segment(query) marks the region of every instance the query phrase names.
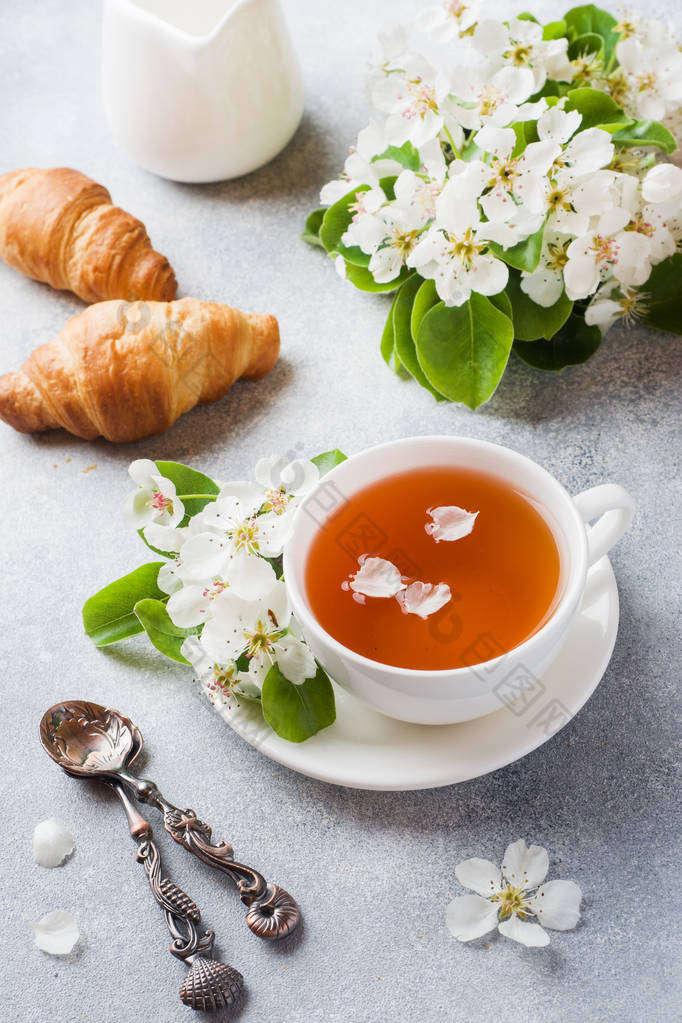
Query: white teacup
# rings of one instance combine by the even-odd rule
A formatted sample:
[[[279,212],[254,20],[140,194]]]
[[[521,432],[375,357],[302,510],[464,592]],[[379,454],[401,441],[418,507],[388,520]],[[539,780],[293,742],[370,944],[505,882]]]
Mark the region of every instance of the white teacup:
[[[403,439],[376,446],[348,459],[325,476],[295,514],[293,535],[285,551],[284,570],[293,610],[316,658],[338,684],[384,714],[404,721],[426,724],[446,724],[478,718],[500,708],[499,687],[512,680],[519,691],[534,684],[558,654],[581,601],[589,569],[618,541],[630,524],[635,507],[625,489],[612,483],[594,487],[573,498],[551,474],[527,457],[503,446],[463,437],[435,436]],[[310,608],[305,589],[305,568],[312,541],[320,529],[333,526],[333,518],[350,496],[381,478],[417,468],[445,466],[480,469],[511,483],[533,502],[551,527],[559,548],[561,567],[556,607],[547,622],[522,644],[497,657],[490,633],[480,636],[480,647],[472,648],[472,666],[443,670],[412,670],[373,661],[345,647],[321,627]]]

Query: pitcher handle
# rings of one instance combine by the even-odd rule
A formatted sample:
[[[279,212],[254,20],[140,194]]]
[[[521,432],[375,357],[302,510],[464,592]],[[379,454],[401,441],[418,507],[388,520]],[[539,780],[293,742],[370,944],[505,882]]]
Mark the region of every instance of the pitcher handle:
[[[610,550],[629,528],[634,514],[635,506],[633,500],[624,488],[616,484],[603,484],[589,489],[577,495],[573,500],[586,525],[588,550],[588,568],[593,565]],[[598,520],[590,525],[594,518]]]

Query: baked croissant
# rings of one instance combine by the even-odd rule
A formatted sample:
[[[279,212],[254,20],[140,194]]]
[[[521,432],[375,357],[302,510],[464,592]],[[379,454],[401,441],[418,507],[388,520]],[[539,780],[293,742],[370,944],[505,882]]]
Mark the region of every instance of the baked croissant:
[[[28,168],[0,175],[0,258],[26,275],[60,290],[71,290],[87,303],[110,299],[171,301],[176,295],[177,285],[173,271],[167,259],[153,249],[143,223],[113,204],[108,190],[74,169],[64,168],[42,169]]]
[[[0,418],[20,432],[35,432],[61,428],[88,440],[101,435],[112,442],[130,442],[162,432],[193,406],[219,400],[237,378],[258,379],[268,373],[277,360],[279,349],[278,321],[270,315],[248,315],[228,306],[186,298],[171,303],[110,301],[93,305],[69,321],[56,339],[37,348],[19,371],[0,376]]]

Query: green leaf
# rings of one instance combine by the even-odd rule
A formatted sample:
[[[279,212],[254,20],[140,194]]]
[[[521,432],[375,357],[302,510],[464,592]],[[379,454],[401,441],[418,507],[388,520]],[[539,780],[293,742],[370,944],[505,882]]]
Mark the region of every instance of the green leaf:
[[[162,653],[171,659],[184,664],[190,664],[180,652],[180,648],[185,638],[198,632],[199,628],[181,629],[173,623],[168,613],[165,602],[157,599],[146,598],[137,602],[134,607],[134,612],[140,623],[153,645]]]
[[[564,37],[566,34],[567,28],[565,20],[557,20],[546,24],[543,28],[543,40],[548,41]]]
[[[410,327],[413,340],[416,343],[419,327],[423,318],[430,309],[440,302],[435,283],[433,280],[424,280],[421,285],[416,295],[412,309]]]
[[[182,500],[185,510],[185,516],[181,524],[186,525],[188,521],[214,499],[220,489],[217,483],[204,474],[183,464],[171,461],[163,461],[157,460],[156,464],[161,475],[171,480],[175,484],[177,496]]]
[[[617,21],[610,13],[591,4],[573,8],[564,15],[564,20],[566,24],[566,33],[570,41],[586,34],[597,34],[603,39],[605,60],[608,64],[617,43],[620,39],[620,35],[615,29]]]
[[[91,597],[84,604],[82,613],[85,632],[97,646],[104,646],[143,632],[142,627],[134,612],[135,605],[143,598],[165,599],[166,595],[158,588],[157,579],[162,562],[150,562],[106,586]]]
[[[489,297],[489,301],[501,312],[511,320],[512,318],[512,305],[510,299],[504,290],[495,295]]]
[[[509,278],[506,291],[511,303],[515,339],[525,341],[551,338],[563,325],[571,313],[573,305],[564,292],[552,307],[543,307],[534,302],[521,288],[521,276],[513,273]]]
[[[398,276],[392,281],[385,283],[377,283],[369,270],[363,267],[346,262],[346,278],[352,282],[359,290],[376,293],[396,291],[413,274],[405,266]]]
[[[548,371],[559,371],[568,366],[584,363],[595,353],[601,342],[601,332],[598,327],[587,325],[583,317],[574,312],[559,331],[550,340],[518,341],[514,342],[514,351],[523,361],[536,368]]]
[[[411,318],[416,296],[424,283],[421,277],[416,275],[406,282],[397,294],[392,307],[393,313],[394,347],[397,355],[401,363],[420,385],[431,392],[438,401],[446,400],[430,383],[420,366],[411,329]]]
[[[650,120],[636,122],[614,133],[612,137],[613,143],[624,147],[639,146],[655,146],[670,154],[678,150],[677,141],[674,136],[665,126],[658,122]]]
[[[537,128],[537,121],[525,121],[523,122],[517,122],[511,126],[516,135],[516,141],[512,153],[513,158],[521,155],[528,145],[533,142],[537,142],[539,139]]]
[[[145,537],[142,529],[137,530],[138,535],[147,548],[154,553],[168,559],[174,559],[176,556],[176,552],[166,552],[152,546]]]
[[[275,664],[268,672],[262,685],[262,708],[265,719],[277,734],[289,742],[302,742],[333,723],[336,716],[334,694],[330,679],[319,665],[316,675],[297,685],[289,681]]]
[[[460,157],[463,161],[468,162],[483,158],[484,151],[473,142],[473,133],[469,140],[460,151]]]
[[[399,163],[402,167],[416,172],[420,170],[422,162],[418,151],[409,140],[400,147],[391,145],[382,153],[371,158],[373,163],[384,159],[390,159]]]
[[[393,319],[393,312],[397,295],[392,301],[384,328],[382,334],[380,345],[380,349],[382,357],[388,366],[397,372],[398,368],[399,362],[395,349],[395,337]]]
[[[394,186],[397,179],[397,175],[381,178],[379,183],[380,187],[386,196],[388,200],[392,201],[395,200],[395,193]]]
[[[586,33],[575,38],[570,44],[567,52],[570,60],[574,60],[586,54],[603,55],[604,47],[604,41],[602,37],[595,33]]]
[[[532,272],[537,268],[541,255],[545,223],[544,221],[540,228],[525,240],[506,249],[497,243],[490,242],[489,247],[492,252],[510,266],[520,270]]]
[[[646,283],[645,289],[649,297],[646,303],[647,310],[641,321],[648,326],[670,333],[678,335],[682,334],[682,253],[677,253],[653,267],[651,274]]]
[[[513,339],[512,321],[492,304],[489,299],[473,292],[468,302],[460,307],[447,307],[443,302],[433,307],[422,319],[417,336],[417,351],[421,367],[434,387],[451,400],[462,402],[473,409],[485,402],[494,393],[506,366]]]
[[[342,237],[347,230],[352,220],[353,212],[350,208],[356,201],[358,193],[369,190],[369,185],[360,185],[349,192],[325,211],[319,231],[319,238],[328,253],[337,253]]]
[[[358,193],[369,190],[369,185],[360,185],[340,199],[325,211],[319,231],[319,239],[326,251],[331,254],[341,254],[348,262],[365,268],[369,264],[370,256],[362,251],[359,246],[345,246],[341,240],[352,222],[353,212],[351,206],[355,204]]]
[[[578,130],[582,131],[595,126],[610,132],[614,132],[633,122],[609,95],[598,90],[585,87],[569,90],[565,110],[577,110],[582,114],[582,120]]]
[[[568,92],[571,86],[567,83],[559,82],[548,78],[542,88],[530,97],[529,102],[535,102],[542,98],[546,98],[549,106],[556,104],[559,98],[565,96]]]
[[[304,231],[302,232],[301,237],[305,242],[313,246],[317,246],[324,249],[324,245],[320,239],[319,234],[320,229],[326,210],[323,208],[312,211],[306,219]]]
[[[338,449],[333,449],[314,456],[311,460],[317,467],[321,478],[338,465],[347,459],[346,455]]]

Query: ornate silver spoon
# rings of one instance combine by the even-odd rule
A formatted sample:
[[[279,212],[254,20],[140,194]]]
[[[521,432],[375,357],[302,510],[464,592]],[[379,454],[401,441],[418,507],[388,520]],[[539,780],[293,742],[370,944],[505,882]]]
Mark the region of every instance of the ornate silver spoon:
[[[141,733],[130,720],[114,710],[84,701],[67,701],[51,707],[43,716],[40,728],[41,742],[46,751],[67,773],[79,777],[102,779],[125,784],[139,801],[154,806],[162,812],[165,829],[173,839],[204,862],[227,874],[236,885],[243,903],[248,907],[246,922],[255,935],[267,939],[283,938],[296,927],[301,918],[296,901],[283,889],[267,881],[259,872],[233,860],[233,848],[226,842],[211,843],[212,828],[197,817],[192,809],[182,810],[167,801],[153,781],[135,778],[126,768],[135,760],[143,745]]]

